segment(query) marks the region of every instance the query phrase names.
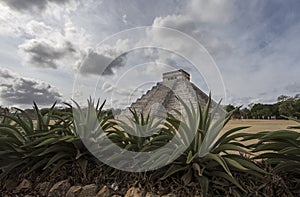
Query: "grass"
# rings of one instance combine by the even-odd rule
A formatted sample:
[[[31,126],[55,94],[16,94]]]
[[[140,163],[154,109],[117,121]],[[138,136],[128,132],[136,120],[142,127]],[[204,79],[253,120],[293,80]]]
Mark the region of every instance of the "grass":
[[[223,133],[228,130],[234,128],[242,126],[251,126],[248,128],[243,130],[243,132],[256,133],[262,131],[269,131],[286,129],[290,126],[296,125],[298,124],[294,121],[290,120],[266,120],[246,119],[242,119],[244,120],[238,119],[232,119],[234,120],[230,120],[226,126],[224,127],[222,131]],[[293,129],[296,131],[297,131],[297,129]]]

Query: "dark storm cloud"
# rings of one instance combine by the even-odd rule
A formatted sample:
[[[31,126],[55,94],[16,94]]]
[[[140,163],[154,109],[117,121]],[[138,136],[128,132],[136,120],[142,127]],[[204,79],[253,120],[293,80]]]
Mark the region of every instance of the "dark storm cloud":
[[[61,46],[57,46],[57,44],[49,42],[50,41],[42,40],[32,39],[21,45],[19,47],[26,57],[25,58],[28,64],[36,67],[45,68],[52,68],[57,69],[58,65],[56,61],[61,59],[71,52],[75,52],[75,50],[70,42],[66,42]]]
[[[107,66],[102,75],[112,75],[114,74],[112,69],[115,68],[119,68],[125,66],[127,58],[127,53],[123,53],[123,54],[116,58]]]
[[[59,92],[49,84],[31,79],[25,78],[8,73],[7,75],[2,75],[2,73],[7,73],[4,69],[0,69],[0,94],[1,100],[8,104],[30,104],[34,101],[42,105],[50,104],[56,101],[61,101],[61,96]],[[10,76],[7,78],[5,77]]]
[[[70,0],[0,0],[3,2],[11,8],[15,10],[21,11],[30,10],[41,10],[45,9],[48,3],[51,2],[59,4],[63,4],[69,1]]]
[[[114,59],[110,57],[100,54],[91,50],[90,50],[87,55],[82,61],[80,67],[80,73],[84,74],[105,75],[112,75],[114,74],[113,69],[125,66],[127,58],[126,57],[127,53],[124,53],[118,57]]]

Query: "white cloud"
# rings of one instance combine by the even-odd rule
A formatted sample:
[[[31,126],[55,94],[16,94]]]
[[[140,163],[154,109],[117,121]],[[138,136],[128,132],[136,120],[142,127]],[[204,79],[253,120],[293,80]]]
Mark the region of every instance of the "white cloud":
[[[122,20],[124,24],[127,24],[128,23],[127,19],[127,15],[125,13],[122,17]]]
[[[49,36],[53,31],[53,29],[49,26],[47,26],[44,22],[34,21],[36,20],[32,20],[26,24],[25,32],[31,35],[31,36],[38,37],[42,37]]]
[[[167,15],[169,16],[161,17],[156,17],[153,22],[152,26],[165,27],[169,27],[191,35],[196,28],[195,24],[195,20],[188,15]]]
[[[209,23],[223,23],[228,22],[232,19],[234,10],[233,4],[234,6],[235,2],[235,1],[212,0],[208,1],[204,0],[191,0],[191,1],[188,7],[188,14],[189,14],[197,20],[202,22]]]
[[[47,105],[52,104],[56,101],[62,101],[61,99],[62,95],[58,91],[56,88],[44,82],[28,78],[23,77],[6,69],[0,69],[0,96],[2,101],[4,105],[21,105],[25,106],[30,105],[35,101],[37,103],[41,105]]]

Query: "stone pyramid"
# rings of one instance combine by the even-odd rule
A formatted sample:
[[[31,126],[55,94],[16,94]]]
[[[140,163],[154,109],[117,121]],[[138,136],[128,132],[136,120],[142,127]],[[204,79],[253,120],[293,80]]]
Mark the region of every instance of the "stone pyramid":
[[[177,97],[180,97],[184,102],[190,106],[190,102],[196,108],[198,101],[204,106],[208,100],[208,96],[190,81],[190,74],[185,71],[181,69],[179,70],[163,73],[163,81],[159,82],[139,98],[127,108],[122,112],[121,116],[130,116],[131,114],[129,109],[135,109],[139,114],[143,113],[144,115],[149,113],[158,116],[164,116],[168,112],[174,115],[176,115],[173,109],[180,110],[182,113],[183,107]]]

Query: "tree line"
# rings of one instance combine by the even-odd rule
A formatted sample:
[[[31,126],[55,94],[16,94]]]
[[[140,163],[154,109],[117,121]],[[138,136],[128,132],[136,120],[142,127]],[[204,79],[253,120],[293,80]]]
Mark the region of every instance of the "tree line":
[[[235,114],[234,112],[233,118],[240,119],[283,119],[286,117],[291,117],[295,118],[300,119],[300,94],[298,94],[294,96],[290,96],[282,95],[277,98],[277,102],[273,104],[263,104],[261,103],[251,104],[247,107],[242,108],[241,106],[235,106],[231,104],[225,106],[226,111],[230,111],[234,109],[236,109]]]
[[[253,103],[247,107],[235,106],[231,104],[225,106],[226,111],[231,111],[236,109],[233,115],[233,118],[238,119],[284,119],[284,117],[291,117],[295,118],[300,119],[300,93],[294,96],[290,96],[282,95],[277,98],[277,102],[273,104]],[[8,109],[10,108],[4,108],[0,106],[0,113],[14,113]],[[54,109],[57,114],[70,110],[69,108],[64,109]],[[122,111],[119,109],[110,109],[111,113],[118,114]],[[24,109],[30,115],[34,115],[34,109]],[[41,109],[41,114],[47,113],[48,109]]]

